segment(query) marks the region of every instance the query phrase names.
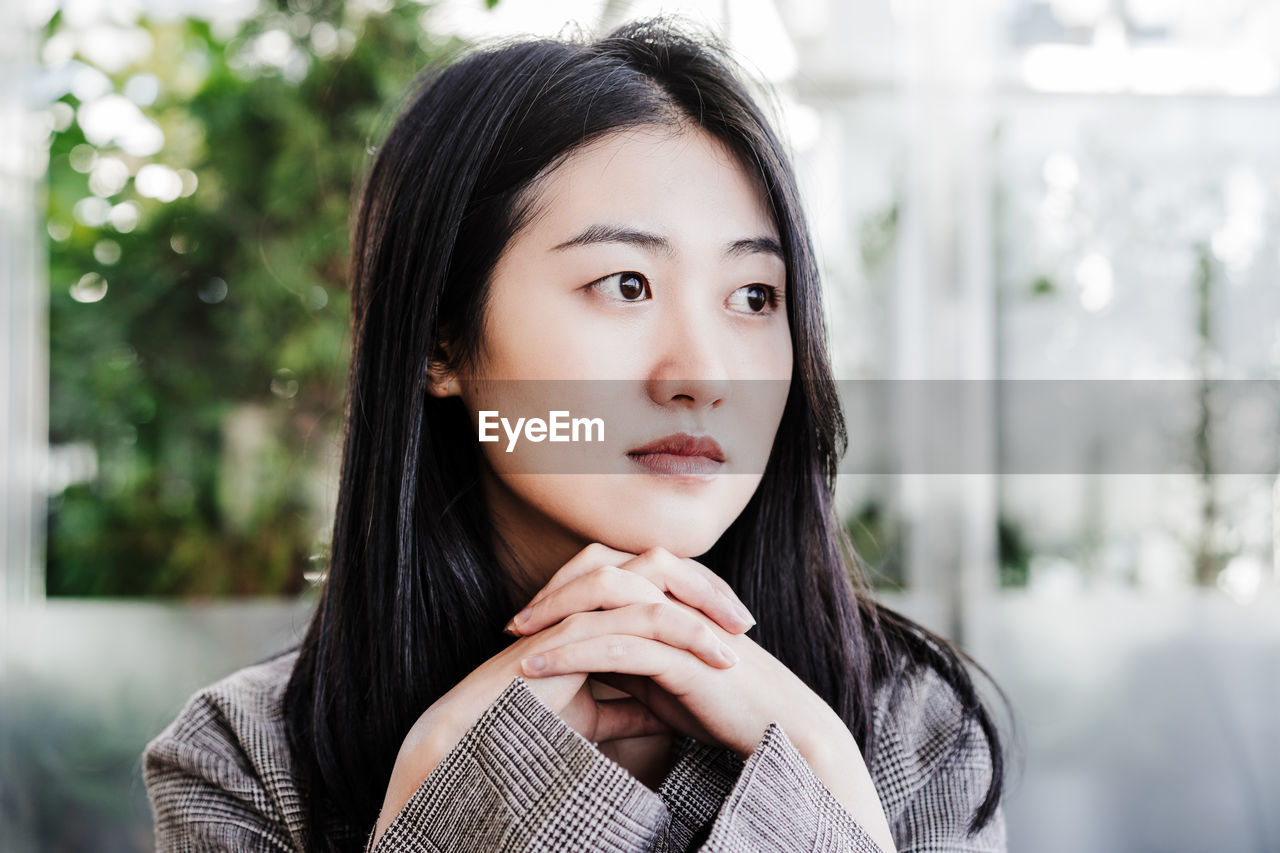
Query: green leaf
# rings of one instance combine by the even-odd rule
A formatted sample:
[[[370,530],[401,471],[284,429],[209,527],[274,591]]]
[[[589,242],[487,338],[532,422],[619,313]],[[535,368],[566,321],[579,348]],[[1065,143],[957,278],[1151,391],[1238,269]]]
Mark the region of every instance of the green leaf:
[[[278,24],[279,4],[269,3],[235,33],[218,33],[203,20],[141,21],[157,48],[138,66],[103,72],[119,85],[141,71],[158,76],[160,98],[142,111],[163,130],[166,147],[151,158],[132,158],[110,145],[93,149],[75,123],[52,137],[47,184],[51,443],[89,445],[96,455],[98,476],[50,498],[47,590],[53,596],[164,596],[290,594],[300,591],[333,511],[314,484],[332,476],[332,449],[340,432],[349,342],[348,221],[353,184],[366,164],[369,135],[418,71],[454,43],[421,37],[421,8],[411,3],[378,15],[348,16],[342,2],[312,3],[312,20],[355,33],[354,43],[320,54],[306,38],[296,42],[310,62],[304,77],[288,81],[273,69],[247,66],[235,54],[246,42]],[[167,202],[137,195],[132,179],[105,203],[136,206],[137,223],[125,228],[83,225],[76,206],[91,195],[83,167],[94,158],[120,158],[134,175],[148,162],[193,173],[198,181],[194,194]],[[77,302],[72,289],[86,275],[108,282],[99,301]],[[56,37],[64,26],[56,15],[44,37]],[[104,239],[120,248],[97,251]]]

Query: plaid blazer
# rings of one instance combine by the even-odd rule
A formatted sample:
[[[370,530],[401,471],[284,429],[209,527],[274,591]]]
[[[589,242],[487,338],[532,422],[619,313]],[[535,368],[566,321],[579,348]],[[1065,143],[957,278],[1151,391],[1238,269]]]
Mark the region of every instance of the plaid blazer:
[[[745,853],[749,851],[883,853],[817,777],[779,725],[771,723],[745,763],[731,751],[677,737],[675,765],[655,793],[552,713],[517,675],[415,792],[373,849],[373,827],[359,828],[366,852],[479,853],[483,851],[568,851]],[[143,751],[143,767],[159,851],[303,851],[305,809],[293,777],[282,715],[282,696],[298,652],[294,651],[236,672],[194,694],[180,713]],[[877,747],[869,767],[899,853],[1003,853],[1006,849],[1003,810],[975,837],[966,836],[966,824],[984,795],[992,772],[985,739],[976,725],[960,726],[960,703],[941,677],[926,669],[892,691],[882,688],[877,701]]]

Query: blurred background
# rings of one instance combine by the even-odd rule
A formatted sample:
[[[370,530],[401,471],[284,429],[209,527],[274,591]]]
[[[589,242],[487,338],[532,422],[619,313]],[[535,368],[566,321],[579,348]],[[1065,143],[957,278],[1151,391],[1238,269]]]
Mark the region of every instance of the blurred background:
[[[721,33],[770,90],[769,103],[794,153],[822,262],[837,373],[840,379],[1154,381],[1277,380],[1280,370],[1280,3],[1252,0],[811,0],[396,2],[392,0],[6,0],[0,7],[0,614],[0,846],[7,851],[149,851],[153,844],[139,753],[196,689],[294,642],[305,625],[327,557],[348,346],[347,217],[352,184],[415,70],[434,57],[496,35],[601,30],[632,16],[674,10]],[[1194,473],[847,473],[838,498],[850,530],[884,600],[958,642],[988,668],[1012,700],[1018,733],[1007,804],[1011,851],[1280,851],[1280,481],[1275,472],[1223,473],[1212,465],[1212,435],[1193,419]]]

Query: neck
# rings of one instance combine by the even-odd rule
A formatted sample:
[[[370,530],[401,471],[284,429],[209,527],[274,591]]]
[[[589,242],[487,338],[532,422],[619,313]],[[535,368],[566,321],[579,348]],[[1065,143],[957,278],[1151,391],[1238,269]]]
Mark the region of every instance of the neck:
[[[494,550],[503,571],[512,600],[520,607],[534,596],[566,562],[587,545],[587,541],[530,506],[492,474],[487,465],[482,475],[483,487],[492,522]]]

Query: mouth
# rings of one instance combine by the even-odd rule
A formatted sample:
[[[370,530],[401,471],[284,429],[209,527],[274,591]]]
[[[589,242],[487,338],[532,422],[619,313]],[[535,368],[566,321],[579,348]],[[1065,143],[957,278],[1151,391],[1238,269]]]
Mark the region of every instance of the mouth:
[[[681,432],[663,437],[627,452],[627,456],[654,473],[671,476],[705,475],[714,473],[723,465],[725,458],[723,450],[717,441],[709,435],[693,435]]]

